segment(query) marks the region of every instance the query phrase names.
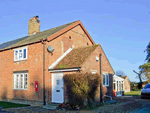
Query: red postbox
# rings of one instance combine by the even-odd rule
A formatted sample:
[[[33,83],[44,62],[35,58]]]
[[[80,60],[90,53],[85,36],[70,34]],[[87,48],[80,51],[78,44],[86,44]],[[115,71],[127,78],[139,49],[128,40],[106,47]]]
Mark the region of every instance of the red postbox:
[[[38,83],[39,82],[35,81],[35,91],[38,91]]]

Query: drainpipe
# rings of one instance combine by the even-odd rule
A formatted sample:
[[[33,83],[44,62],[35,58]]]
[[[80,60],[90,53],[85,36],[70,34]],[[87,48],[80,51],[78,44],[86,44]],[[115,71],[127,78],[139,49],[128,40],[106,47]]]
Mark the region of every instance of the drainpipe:
[[[99,54],[99,58],[100,66],[100,74],[101,78],[100,87],[100,102],[103,102],[103,98],[102,87],[103,87],[102,84],[102,54]]]
[[[46,105],[46,101],[44,100],[46,100],[45,93],[45,43],[42,39],[43,49],[43,105]]]

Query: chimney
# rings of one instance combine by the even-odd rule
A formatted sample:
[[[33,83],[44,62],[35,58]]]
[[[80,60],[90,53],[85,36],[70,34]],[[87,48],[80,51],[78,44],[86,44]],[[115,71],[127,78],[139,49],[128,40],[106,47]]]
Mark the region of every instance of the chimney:
[[[28,35],[32,35],[40,32],[40,25],[39,16],[34,16],[36,17],[30,18],[30,20],[28,22]]]

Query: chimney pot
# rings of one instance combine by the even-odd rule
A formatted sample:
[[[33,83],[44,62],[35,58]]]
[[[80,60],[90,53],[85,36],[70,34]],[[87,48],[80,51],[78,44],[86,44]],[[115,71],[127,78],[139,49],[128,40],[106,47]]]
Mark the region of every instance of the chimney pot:
[[[33,16],[35,17],[31,18],[30,19],[28,22],[28,35],[33,35],[35,32],[38,33],[40,32],[40,21],[38,20],[38,16]]]

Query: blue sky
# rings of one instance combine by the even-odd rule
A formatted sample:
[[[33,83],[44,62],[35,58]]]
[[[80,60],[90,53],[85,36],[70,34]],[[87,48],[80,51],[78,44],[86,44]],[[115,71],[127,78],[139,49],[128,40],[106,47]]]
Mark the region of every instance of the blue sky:
[[[0,43],[1,43],[18,38],[28,35],[28,20],[34,16],[38,15],[41,22],[40,30],[42,31],[48,29],[62,25],[73,21],[80,20],[83,24],[95,42],[101,44],[115,72],[116,71],[121,70],[128,76],[131,81],[140,81],[136,79],[136,75],[133,70],[139,71],[138,69],[139,65],[143,64],[146,56],[146,53],[143,52],[146,48],[147,45],[150,40],[150,1],[148,0],[74,0],[76,1],[70,0],[12,0],[0,0]]]

